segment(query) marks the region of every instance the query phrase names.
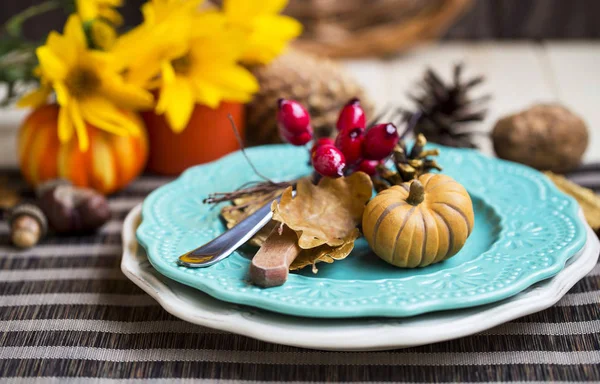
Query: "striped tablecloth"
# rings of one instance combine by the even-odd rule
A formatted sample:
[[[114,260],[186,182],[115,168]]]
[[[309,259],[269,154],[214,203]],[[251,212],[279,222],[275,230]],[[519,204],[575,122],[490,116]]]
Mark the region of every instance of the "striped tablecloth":
[[[0,222],[0,376],[16,383],[40,381],[79,382],[81,378],[93,378],[102,383],[124,382],[130,379],[164,379],[169,382],[182,378],[201,378],[213,381],[329,381],[362,382],[370,381],[435,382],[600,381],[600,265],[572,288],[565,298],[552,308],[471,337],[415,348],[386,352],[346,353],[311,351],[271,344],[186,323],[168,314],[140,289],[124,277],[120,270],[122,222],[128,211],[137,204],[152,190],[169,180],[145,175],[128,188],[109,199],[115,217],[97,234],[79,237],[53,237],[31,250],[18,252],[8,244],[8,226]],[[600,191],[600,166],[589,166],[571,175],[576,181]],[[6,171],[11,183],[23,186],[16,172]]]

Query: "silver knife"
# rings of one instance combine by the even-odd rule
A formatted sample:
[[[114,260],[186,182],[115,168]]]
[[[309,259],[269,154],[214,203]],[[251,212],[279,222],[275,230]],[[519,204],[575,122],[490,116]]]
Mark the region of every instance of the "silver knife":
[[[202,246],[180,256],[178,260],[179,265],[192,268],[199,268],[208,267],[230,256],[233,252],[250,239],[271,220],[272,216],[271,206],[272,200],[266,204],[233,227]],[[280,201],[280,197],[272,201]]]

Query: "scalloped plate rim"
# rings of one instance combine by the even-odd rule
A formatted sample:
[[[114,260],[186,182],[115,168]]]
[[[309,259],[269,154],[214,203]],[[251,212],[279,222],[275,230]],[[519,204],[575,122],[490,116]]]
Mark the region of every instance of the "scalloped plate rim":
[[[556,276],[541,282],[510,298],[487,306],[433,313],[402,319],[395,323],[393,318],[318,319],[302,319],[300,326],[296,317],[217,300],[209,295],[201,292],[190,297],[184,293],[194,289],[174,281],[175,285],[166,284],[154,268],[148,269],[143,267],[136,254],[140,245],[135,236],[136,227],[141,219],[141,203],[127,215],[123,228],[123,255],[120,268],[129,279],[155,299],[170,314],[191,323],[238,334],[264,341],[297,347],[336,351],[371,351],[413,347],[450,340],[478,333],[523,316],[549,308],[561,299],[574,284],[590,272],[597,263],[600,243],[590,228],[586,225],[589,238],[580,256],[570,261],[568,266]]]
[[[579,208],[575,200],[559,191],[546,177],[539,178],[551,192],[571,202],[570,207],[571,218],[575,217],[577,225],[576,239],[563,248],[560,254],[564,256],[558,261],[547,267],[528,274],[517,282],[491,292],[481,293],[471,297],[463,297],[459,300],[439,298],[431,299],[418,303],[407,304],[400,307],[394,307],[380,303],[361,303],[359,309],[355,306],[321,307],[310,312],[295,303],[272,300],[268,297],[240,292],[223,290],[211,280],[202,281],[191,275],[183,273],[160,257],[154,257],[151,247],[152,239],[146,236],[145,229],[148,222],[149,208],[157,197],[167,189],[176,187],[192,175],[226,163],[242,155],[237,151],[213,162],[192,167],[184,172],[174,181],[153,191],[144,201],[142,210],[144,219],[137,231],[137,238],[148,253],[148,257],[154,268],[167,277],[205,292],[218,299],[234,303],[249,305],[281,313],[309,317],[331,318],[375,316],[396,317],[407,317],[434,311],[457,309],[487,304],[505,299],[522,291],[533,284],[556,275],[564,266],[569,257],[581,249],[585,243],[586,231],[577,216]],[[479,158],[483,161],[492,161],[502,163],[507,166],[529,172],[538,172],[524,165],[488,157],[474,150],[441,147],[445,150]],[[269,145],[246,149],[249,156],[256,156],[264,151],[295,150],[287,145]],[[348,282],[365,282],[374,283],[391,280],[409,281],[417,276],[398,279],[362,280],[358,279],[342,280]],[[335,284],[341,280],[324,278],[318,278],[319,282]],[[291,275],[301,279],[311,279],[304,276]],[[446,272],[442,270],[431,274],[436,275]],[[485,200],[485,196],[474,194]],[[471,264],[478,258],[466,262]]]

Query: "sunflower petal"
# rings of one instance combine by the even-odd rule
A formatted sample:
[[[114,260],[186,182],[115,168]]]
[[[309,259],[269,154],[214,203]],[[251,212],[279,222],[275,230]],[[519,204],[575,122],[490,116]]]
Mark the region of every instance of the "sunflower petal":
[[[257,18],[255,35],[280,41],[287,41],[300,35],[303,29],[302,24],[293,18],[288,16],[276,15],[267,15]]]
[[[242,57],[242,61],[249,63],[257,63],[266,64],[282,53],[287,46],[288,42],[301,34],[302,30],[302,25],[294,19],[286,16],[271,15],[263,16],[256,19],[256,26],[249,39],[248,45]]]
[[[51,31],[48,36],[46,44],[55,54],[62,61],[69,66],[74,64],[77,60],[77,49],[66,39],[61,35],[55,31]]]
[[[63,82],[54,82],[53,85],[54,90],[56,94],[58,104],[62,106],[66,106],[69,102],[70,97],[67,89]]]
[[[114,44],[116,40],[116,32],[113,26],[101,20],[97,20],[91,23],[91,35],[94,45],[104,50],[109,50]]]
[[[160,97],[167,101],[163,102],[163,107],[166,117],[174,132],[177,133],[183,131],[190,119],[194,106],[194,96],[191,83],[190,82],[182,78],[177,78],[174,82],[164,88],[167,91]]]
[[[149,24],[154,24],[156,21],[156,14],[154,6],[155,5],[151,2],[146,2],[146,3],[142,5],[140,9],[143,16],[145,22]]]
[[[82,114],[89,123],[102,130],[123,136],[128,135],[138,136],[141,132],[141,127],[129,118],[113,104],[103,98],[98,97],[96,98],[92,98],[81,103]]]
[[[86,152],[89,148],[89,138],[87,130],[86,125],[82,117],[78,102],[73,100],[67,107],[77,135],[78,142],[79,148],[82,152]]]
[[[66,106],[61,106],[59,111],[58,122],[58,136],[61,143],[67,143],[72,137],[74,132],[68,109]]]
[[[46,103],[49,96],[52,90],[47,86],[43,86],[23,96],[17,103],[17,107],[29,107],[36,108]]]
[[[174,82],[176,78],[174,69],[171,63],[167,61],[163,61],[161,64],[161,71],[162,79],[165,84],[170,84]]]
[[[98,15],[102,18],[106,20],[115,26],[119,26],[123,24],[124,21],[122,15],[117,11],[111,8],[107,7],[103,7],[99,9]]]
[[[222,98],[222,90],[217,86],[204,79],[198,78],[192,79],[192,83],[195,95],[196,102],[213,108],[217,108]]]
[[[128,83],[134,85],[138,85],[150,89],[154,88],[151,85],[158,76],[157,76],[160,72],[160,67],[157,63],[161,60],[156,59],[152,59],[148,64],[135,66],[130,67],[126,74],[126,78]]]
[[[195,15],[194,20],[194,25],[201,25],[203,28],[194,28],[192,31],[192,38],[204,37],[208,35],[214,35],[215,31],[220,30],[224,28],[226,23],[226,19],[222,12],[214,11],[206,11],[199,14]]]
[[[87,41],[82,24],[81,19],[76,15],[71,15],[68,19],[65,25],[63,33],[65,37],[74,43],[78,47],[82,49],[87,48]]]
[[[97,6],[95,1],[85,0],[76,0],[75,3],[77,11],[82,20],[87,21],[96,18],[97,14]]]
[[[248,20],[262,14],[273,14],[281,12],[287,5],[288,1],[286,0],[264,0],[258,1],[236,0],[225,0],[223,7],[225,13],[230,17],[234,17],[235,19]]]
[[[154,99],[151,93],[140,87],[130,84],[124,82],[120,76],[105,74],[102,83],[101,93],[114,103],[124,108],[138,109],[151,108],[153,104]]]
[[[109,120],[104,119],[101,112],[95,111],[88,109],[84,115],[87,122],[97,128],[116,135],[121,136],[127,136],[131,133],[128,130]]]
[[[233,65],[228,65],[230,66],[220,68],[220,69],[204,74],[209,77],[213,83],[229,88],[250,93],[258,92],[259,86],[258,82],[251,72],[241,66]]]
[[[245,92],[237,90],[227,89],[221,89],[221,99],[225,101],[233,101],[237,102],[246,103],[252,100],[252,94]]]
[[[65,65],[48,46],[42,46],[36,49],[36,53],[44,76],[52,80],[63,80],[67,75],[68,70]]]
[[[102,3],[104,6],[115,7],[119,7],[123,6],[124,2],[123,0],[97,0],[97,1]]]

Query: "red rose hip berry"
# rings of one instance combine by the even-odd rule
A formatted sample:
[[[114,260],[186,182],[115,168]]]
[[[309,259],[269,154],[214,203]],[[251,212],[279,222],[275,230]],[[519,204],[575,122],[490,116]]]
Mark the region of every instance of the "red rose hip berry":
[[[312,132],[312,129],[310,125],[310,117],[306,109],[301,104],[296,101],[282,98],[278,100],[278,105],[277,120],[280,132],[284,132],[288,134],[288,136],[296,136],[304,133],[308,131]]]
[[[362,146],[365,135],[364,134],[364,128],[357,127],[355,128],[347,129],[339,132],[336,139],[335,146],[341,150],[345,157],[347,164],[352,165],[358,163],[362,158]]]
[[[306,144],[312,140],[313,134],[312,128],[311,129],[298,135],[292,135],[284,131],[280,131],[280,135],[283,140],[293,145],[297,146],[301,146]]]
[[[365,159],[374,160],[381,160],[389,156],[400,139],[395,125],[391,123],[382,123],[374,126],[368,130],[363,141],[362,153]]]
[[[377,170],[376,167],[382,162],[378,160],[362,160],[358,166],[356,170],[361,171],[369,175],[369,176],[373,176],[377,174]]]
[[[316,149],[312,157],[312,163],[315,170],[317,172],[322,176],[335,178],[343,176],[343,172],[346,164],[345,158],[343,154],[339,149],[332,145],[323,145]]]
[[[311,149],[311,159],[318,147],[326,145],[335,145],[334,140],[328,137],[324,137],[326,138],[321,138],[317,140]]]
[[[346,130],[359,127],[364,129],[366,125],[366,120],[364,111],[361,106],[358,98],[353,98],[344,106],[339,115],[338,120],[336,126],[338,131],[342,132]]]

